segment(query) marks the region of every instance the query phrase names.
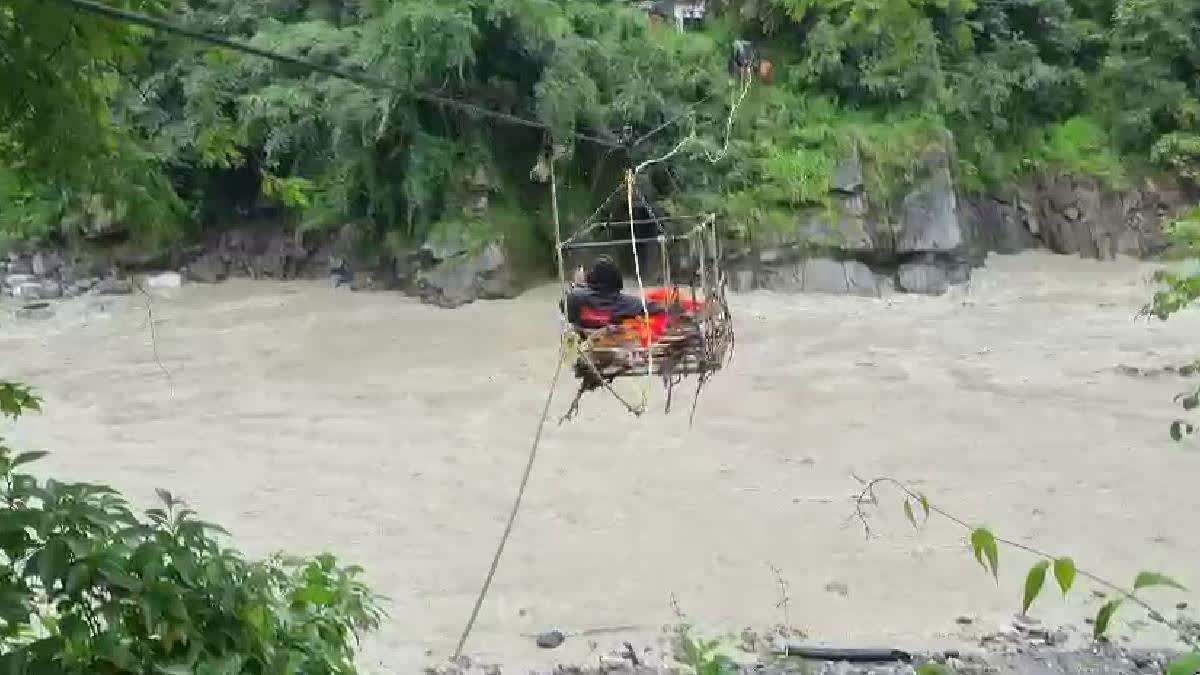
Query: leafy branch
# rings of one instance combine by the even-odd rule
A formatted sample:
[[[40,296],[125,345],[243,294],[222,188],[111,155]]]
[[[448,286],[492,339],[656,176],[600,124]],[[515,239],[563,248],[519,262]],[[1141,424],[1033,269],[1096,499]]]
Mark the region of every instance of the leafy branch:
[[[6,381],[0,381],[0,417],[15,419],[21,416],[24,411],[41,411],[41,399],[33,393],[32,389],[24,385]]]
[[[920,509],[926,522],[931,515],[937,515],[967,531],[976,560],[998,580],[999,544],[1033,555],[1040,560],[1027,572],[1022,601],[1022,612],[1028,611],[1042,590],[1051,567],[1056,581],[1064,596],[1072,589],[1077,576],[1085,578],[1119,595],[1102,606],[1095,617],[1093,636],[1096,640],[1104,637],[1113,616],[1122,605],[1127,602],[1146,610],[1150,619],[1169,628],[1194,652],[1180,660],[1200,658],[1200,636],[1190,624],[1170,620],[1137,595],[1137,591],[1151,587],[1169,587],[1186,591],[1180,583],[1161,573],[1145,571],[1138,574],[1131,589],[1125,588],[1094,573],[1078,567],[1072,558],[1059,556],[1019,542],[997,537],[988,528],[976,526],[930,502],[927,496],[890,477],[879,477],[866,481],[856,477],[864,485],[856,501],[854,516],[861,522],[868,539],[873,535],[863,503],[878,503],[874,490],[881,485],[894,487],[904,495],[903,512],[914,528],[920,527],[915,510]],[[1193,672],[1171,670],[1172,675],[1178,672]]]

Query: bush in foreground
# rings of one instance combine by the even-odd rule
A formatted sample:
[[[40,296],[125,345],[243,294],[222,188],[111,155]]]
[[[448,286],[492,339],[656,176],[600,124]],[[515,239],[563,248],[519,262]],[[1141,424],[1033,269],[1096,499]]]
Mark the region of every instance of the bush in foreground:
[[[300,560],[276,556],[259,563],[223,546],[217,538],[225,531],[200,519],[169,492],[158,491],[163,505],[137,516],[120,494],[106,486],[38,479],[20,470],[46,453],[15,453],[0,440],[0,672],[16,675],[50,673],[110,673],[224,675],[355,674],[354,655],[359,635],[377,627],[381,616],[376,596],[357,580],[359,568],[339,566],[332,555]],[[0,382],[0,416],[14,419],[26,411],[40,409],[40,401],[26,387]]]

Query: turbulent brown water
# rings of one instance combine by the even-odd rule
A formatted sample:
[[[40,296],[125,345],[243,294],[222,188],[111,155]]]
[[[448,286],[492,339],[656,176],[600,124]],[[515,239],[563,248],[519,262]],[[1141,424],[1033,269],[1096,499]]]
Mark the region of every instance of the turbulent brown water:
[[[1191,313],[1163,324],[1133,319],[1148,292],[1146,265],[1029,254],[992,260],[967,288],[939,298],[904,296],[876,299],[755,293],[734,298],[739,340],[733,363],[703,393],[695,426],[689,429],[686,410],[633,419],[600,395],[585,399],[579,420],[548,428],[523,511],[469,649],[478,655],[521,665],[588,658],[588,638],[573,639],[556,652],[538,652],[525,634],[556,626],[569,631],[632,624],[631,636],[647,636],[674,619],[671,602],[716,631],[781,622],[775,566],[789,583],[790,620],[820,640],[909,646],[956,643],[995,627],[1017,609],[1028,557],[1002,550],[999,586],[979,568],[955,528],[938,520],[916,533],[906,524],[896,495],[882,489],[871,541],[852,517],[857,476],[889,475],[912,483],[953,513],[1018,541],[1076,557],[1079,564],[1122,581],[1144,568],[1161,569],[1199,585],[1200,540],[1191,535],[1200,506],[1200,454],[1169,442],[1172,397],[1189,383],[1178,377],[1130,377],[1116,366],[1160,367],[1194,359],[1200,316]],[[160,485],[181,494],[252,553],[332,551],[367,568],[372,585],[389,597],[389,622],[364,645],[368,672],[407,672],[450,653],[486,569],[517,484],[555,359],[557,327],[553,288],[453,311],[436,310],[395,294],[350,294],[315,283],[234,282],[190,287],[153,299],[158,365],[143,297],[68,300],[48,322],[0,320],[0,374],[34,384],[47,398],[46,413],[23,421],[15,434],[20,445],[53,451],[42,470],[67,478],[111,483],[147,506]],[[1066,601],[1049,592],[1034,609],[1046,622],[1078,624],[1099,602],[1086,584]],[[1152,642],[1163,637],[1139,632],[1132,611],[1120,630]],[[554,416],[564,411],[573,389],[560,385]],[[969,628],[955,624],[963,614],[978,617]],[[1182,598],[1158,593],[1167,608]]]

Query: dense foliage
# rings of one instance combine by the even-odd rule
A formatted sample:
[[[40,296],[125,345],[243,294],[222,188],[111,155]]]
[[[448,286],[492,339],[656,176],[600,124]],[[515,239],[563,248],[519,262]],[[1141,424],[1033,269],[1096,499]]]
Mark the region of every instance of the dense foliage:
[[[978,189],[1005,183],[1023,171],[1049,166],[1084,172],[1118,184],[1132,172],[1160,166],[1196,180],[1200,160],[1200,0],[713,0],[705,27],[682,34],[651,26],[642,12],[619,0],[127,0],[120,4],[264,48],[384,79],[396,89],[368,88],[330,76],[86,16],[41,0],[0,1],[0,129],[0,233],[28,238],[64,235],[89,217],[83,207],[94,194],[148,237],[187,233],[187,228],[228,221],[266,200],[307,228],[355,223],[374,241],[413,241],[439,230],[509,234],[533,244],[545,242],[546,195],[529,174],[550,136],[561,145],[567,222],[585,215],[606,195],[629,162],[664,154],[690,132],[697,136],[670,165],[651,168],[642,187],[668,209],[722,208],[741,226],[756,228],[787,221],[796,207],[822,202],[838,160],[852,143],[859,147],[877,188],[905,179],[918,152],[953,136],[964,181]],[[757,85],[743,101],[728,135],[725,124],[740,87],[725,69],[730,44],[738,36],[753,38],[775,66],[771,83]],[[414,100],[406,91],[432,92],[541,122],[546,133]],[[619,142],[634,139],[672,119],[678,119],[629,152],[571,138],[573,130]],[[481,192],[493,195],[486,212],[471,208]]]
[[[198,675],[251,674],[353,674],[357,635],[376,627],[380,618],[373,595],[357,580],[358,569],[340,567],[330,555],[304,560],[277,558],[255,563],[219,543],[220,528],[200,520],[174,496],[160,490],[162,505],[139,518],[117,492],[99,485],[40,480],[23,469],[46,453],[16,453],[0,440],[0,671],[17,675],[29,673],[94,674],[194,673]],[[9,419],[41,406],[29,389],[0,381],[0,414]]]

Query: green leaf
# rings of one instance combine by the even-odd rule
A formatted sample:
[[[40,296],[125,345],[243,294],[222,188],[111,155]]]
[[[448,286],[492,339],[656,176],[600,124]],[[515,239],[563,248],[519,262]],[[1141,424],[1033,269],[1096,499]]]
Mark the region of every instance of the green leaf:
[[[1177,442],[1181,441],[1183,436],[1182,429],[1183,422],[1179,420],[1174,420],[1170,426],[1170,435],[1172,439]]]
[[[1022,610],[1023,614],[1027,612],[1044,586],[1046,575],[1050,565],[1050,561],[1040,561],[1031,567],[1025,582]]]
[[[67,594],[73,595],[84,589],[89,583],[92,573],[90,567],[85,563],[77,563],[70,569],[64,589]]]
[[[1054,560],[1054,575],[1063,594],[1066,595],[1072,587],[1075,579],[1077,570],[1073,558],[1065,557]]]
[[[100,570],[100,574],[109,585],[135,593],[141,591],[143,587],[143,583],[137,578],[114,564],[110,565],[106,565]]]
[[[1188,654],[1182,655],[1172,661],[1168,666],[1166,671],[1166,675],[1196,675],[1200,670],[1200,652],[1193,652]]]
[[[916,675],[951,675],[953,671],[952,671],[945,665],[933,662],[929,662],[918,667],[915,670]]]
[[[1155,586],[1168,586],[1184,592],[1188,589],[1165,575],[1155,572],[1143,571],[1137,575],[1134,584],[1134,590]]]
[[[1193,425],[1182,420],[1175,420],[1170,427],[1170,435],[1173,440],[1177,442],[1181,441],[1184,436],[1193,434],[1195,432],[1195,428]]]
[[[923,494],[919,494],[919,501],[923,511],[925,519],[928,520],[931,510],[929,501],[927,497]]]
[[[914,528],[916,528],[917,524],[910,500],[905,499],[903,505],[904,512],[906,517]]]
[[[1104,604],[1099,610],[1095,619],[1093,633],[1094,639],[1098,639],[1106,633],[1112,617],[1120,605],[1122,601],[1118,599],[1114,599]]]
[[[54,582],[62,578],[67,574],[70,563],[70,554],[68,546],[63,539],[56,537],[47,541],[39,559],[38,574],[47,591],[53,588]]]
[[[43,451],[29,451],[17,455],[13,460],[11,464],[12,468],[36,461],[48,455],[50,453]]]
[[[998,552],[997,543],[993,534],[985,528],[978,528],[971,533],[971,542],[977,561],[998,580]]]

